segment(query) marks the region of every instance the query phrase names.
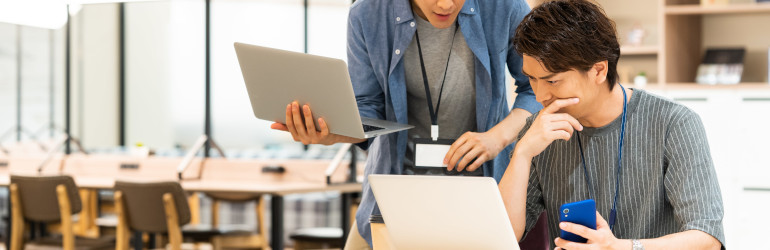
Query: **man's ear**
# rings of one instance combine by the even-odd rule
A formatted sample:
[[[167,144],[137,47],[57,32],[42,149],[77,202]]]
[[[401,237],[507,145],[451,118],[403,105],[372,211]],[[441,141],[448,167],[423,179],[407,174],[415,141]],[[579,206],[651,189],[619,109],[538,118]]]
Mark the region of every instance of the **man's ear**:
[[[595,75],[594,74],[595,83],[598,84],[602,84],[606,81],[608,72],[608,62],[609,61],[606,60],[595,63],[592,67],[593,70],[592,70]]]

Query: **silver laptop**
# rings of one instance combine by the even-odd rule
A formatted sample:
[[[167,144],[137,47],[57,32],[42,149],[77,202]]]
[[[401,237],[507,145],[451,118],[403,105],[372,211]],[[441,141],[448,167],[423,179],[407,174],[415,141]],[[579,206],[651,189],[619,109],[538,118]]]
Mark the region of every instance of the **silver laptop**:
[[[493,178],[487,177],[425,176],[401,175],[369,175],[369,181],[378,204],[395,249],[403,250],[414,249],[511,249],[518,250],[519,246],[496,183]]]
[[[312,110],[314,122],[319,129],[317,118],[322,117],[326,120],[331,133],[357,138],[368,138],[412,128],[413,126],[382,120],[360,117],[347,66],[344,61],[337,59],[245,44],[236,42],[234,45],[251,103],[254,114],[257,118],[277,122],[285,123],[285,115],[286,105],[294,101],[299,101],[300,105],[309,104]]]

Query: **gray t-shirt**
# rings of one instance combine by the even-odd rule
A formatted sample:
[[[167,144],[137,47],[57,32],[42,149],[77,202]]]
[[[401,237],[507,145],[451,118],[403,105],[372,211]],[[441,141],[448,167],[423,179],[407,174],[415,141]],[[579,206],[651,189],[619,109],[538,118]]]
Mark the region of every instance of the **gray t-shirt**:
[[[456,23],[449,28],[441,29],[436,28],[426,20],[414,14],[421,45],[424,63],[434,109],[438,103],[440,91],[445,69],[447,73],[441,100],[441,105],[438,111],[439,139],[456,139],[466,131],[476,131],[476,115],[475,108],[476,96],[475,85],[474,56],[467,44],[460,29]],[[416,127],[408,131],[410,142],[407,148],[404,173],[409,174],[444,174],[457,175],[456,171],[448,172],[443,169],[417,169],[413,168],[414,147],[411,138],[430,138],[431,119],[426,97],[418,50],[417,41],[415,36],[404,54],[404,63],[407,93],[408,123]],[[480,167],[477,171],[460,173],[460,175],[484,175]]]
[[[723,230],[723,203],[704,128],[698,114],[684,106],[635,88],[627,107],[627,119],[623,145],[622,165],[617,202],[617,218],[614,230],[615,237],[622,239],[648,239],[688,230],[699,230],[711,235],[724,245],[725,241]],[[585,128],[581,133],[574,133],[570,141],[556,140],[532,161],[527,194],[526,217],[526,232],[531,230],[541,212],[545,210],[549,218],[548,231],[552,240],[559,235],[559,208],[562,204],[589,199],[589,187],[594,196],[598,212],[608,221],[615,191],[619,136],[621,121],[620,116],[608,125],[598,128]],[[581,138],[591,186],[587,185],[576,136]],[[525,134],[538,114],[531,116],[518,138]]]

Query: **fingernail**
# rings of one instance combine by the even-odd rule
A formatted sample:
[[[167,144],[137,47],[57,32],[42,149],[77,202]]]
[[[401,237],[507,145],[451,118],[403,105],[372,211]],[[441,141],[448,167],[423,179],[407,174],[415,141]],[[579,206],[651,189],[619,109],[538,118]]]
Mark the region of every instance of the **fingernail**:
[[[560,223],[559,225],[561,229],[565,229],[567,227],[566,223],[562,223],[564,222]]]

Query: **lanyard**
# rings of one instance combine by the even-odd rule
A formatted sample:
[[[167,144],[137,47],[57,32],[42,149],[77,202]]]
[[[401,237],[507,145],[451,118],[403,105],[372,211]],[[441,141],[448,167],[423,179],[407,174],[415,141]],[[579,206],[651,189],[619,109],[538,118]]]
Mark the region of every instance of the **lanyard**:
[[[440,103],[449,63],[451,58],[451,54],[455,38],[459,27],[456,26],[452,39],[445,69],[435,110],[435,112],[433,106],[426,71],[423,58],[419,36],[419,32],[415,32],[418,48],[420,63],[427,102],[429,110],[431,121],[431,137],[434,141],[438,140],[439,129],[438,124],[438,112],[440,105]]]
[[[621,121],[621,127],[619,144],[618,155],[618,166],[616,172],[615,192],[613,202],[609,219],[609,225],[612,232],[616,221],[616,207],[619,190],[619,183],[620,173],[622,165],[622,150],[624,138],[625,127],[626,121],[627,99],[626,92],[622,85],[619,84],[623,92],[623,111]],[[578,133],[577,139],[580,151],[582,163],[583,165],[585,178],[587,185],[589,193],[589,197],[592,197],[591,192],[591,185],[590,180],[588,176],[586,164],[579,132],[575,131]],[[596,196],[592,198],[596,201]]]

